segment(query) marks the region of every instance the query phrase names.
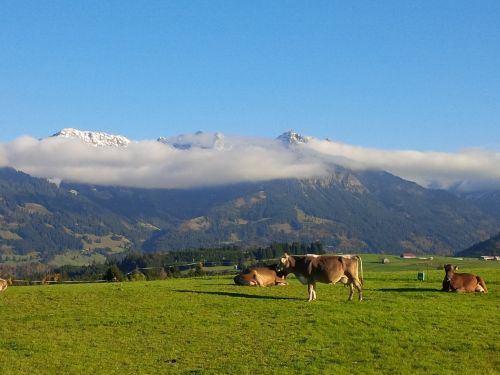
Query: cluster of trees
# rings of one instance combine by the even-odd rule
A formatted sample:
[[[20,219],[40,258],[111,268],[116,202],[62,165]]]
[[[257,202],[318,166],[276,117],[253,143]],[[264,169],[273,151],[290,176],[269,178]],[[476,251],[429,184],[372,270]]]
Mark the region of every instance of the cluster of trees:
[[[105,264],[95,264],[84,266],[69,266],[54,267],[38,263],[25,263],[17,265],[0,265],[0,275],[24,280],[28,283],[34,281],[84,281],[105,280],[110,281],[163,279],[173,277],[183,277],[198,276],[213,272],[207,271],[206,266],[222,265],[235,266],[240,269],[250,265],[262,263],[274,263],[285,252],[293,254],[305,254],[310,253],[323,254],[324,250],[321,242],[305,243],[295,242],[291,243],[273,243],[268,246],[250,249],[242,249],[234,246],[228,247],[204,249],[205,248],[163,253],[132,253],[125,255],[110,257]]]
[[[222,263],[239,265],[276,260],[285,252],[293,254],[305,254],[309,253],[322,254],[324,253],[323,245],[319,242],[305,243],[294,242],[292,243],[273,243],[266,247],[262,247],[246,249],[242,249],[236,246],[231,246],[219,248],[212,248],[208,249],[204,248],[162,253],[134,254],[130,254],[121,259],[116,261],[119,268],[125,271],[139,268],[162,267],[166,269],[176,265],[201,263],[202,264],[212,263],[224,264]]]
[[[68,249],[81,249],[83,245],[81,240],[65,231],[63,227],[58,224],[52,225],[45,219],[34,216],[17,229],[16,234],[22,239],[6,241],[8,244],[14,246],[19,254],[25,254],[36,251],[42,254],[54,254],[62,252]]]

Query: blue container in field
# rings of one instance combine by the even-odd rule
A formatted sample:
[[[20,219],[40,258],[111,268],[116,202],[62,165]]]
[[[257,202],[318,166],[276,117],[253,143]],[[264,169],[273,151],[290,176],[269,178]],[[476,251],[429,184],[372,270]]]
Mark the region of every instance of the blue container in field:
[[[424,281],[425,279],[425,272],[418,272],[418,273],[417,277],[419,281]]]

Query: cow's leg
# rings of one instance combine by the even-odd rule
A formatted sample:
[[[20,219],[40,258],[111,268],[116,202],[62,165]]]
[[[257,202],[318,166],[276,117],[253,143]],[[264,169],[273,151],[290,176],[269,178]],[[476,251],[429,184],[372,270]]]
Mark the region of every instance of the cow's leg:
[[[361,301],[363,300],[362,291],[362,285],[358,278],[354,280],[354,285],[358,291],[358,300]]]
[[[266,284],[263,278],[256,272],[254,274],[254,278],[257,286],[261,287],[265,287],[266,285]]]
[[[358,277],[356,277],[352,274],[348,274],[350,290],[350,292],[348,300],[352,300],[353,298],[354,290],[354,286],[358,291],[359,302],[360,300],[361,302],[363,298],[362,295],[362,285]]]
[[[488,289],[483,279],[479,276],[478,275],[477,280],[479,285],[477,286],[482,288],[481,292],[486,293],[488,293]]]
[[[353,282],[350,282],[348,285],[350,289],[350,292],[348,300],[351,301],[353,298],[354,291],[354,287]]]
[[[316,295],[315,286],[316,286],[314,282],[310,283],[308,283],[308,293],[309,295],[308,302],[310,302],[314,300],[316,300]]]
[[[288,285],[288,283],[286,279],[286,278],[277,276],[275,279],[275,285]]]

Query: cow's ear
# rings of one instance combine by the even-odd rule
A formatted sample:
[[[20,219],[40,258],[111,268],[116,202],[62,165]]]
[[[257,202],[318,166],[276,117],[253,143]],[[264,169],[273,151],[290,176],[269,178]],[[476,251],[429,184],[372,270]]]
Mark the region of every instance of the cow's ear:
[[[290,256],[285,252],[283,256],[283,257],[287,258]]]
[[[458,270],[458,266],[454,266],[454,269],[455,271]]]

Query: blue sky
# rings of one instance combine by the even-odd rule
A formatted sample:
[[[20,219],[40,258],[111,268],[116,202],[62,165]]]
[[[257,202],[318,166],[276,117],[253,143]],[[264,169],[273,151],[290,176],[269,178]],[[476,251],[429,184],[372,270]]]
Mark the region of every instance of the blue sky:
[[[104,131],[140,140],[205,130],[235,135],[274,137],[289,129],[320,138],[328,138],[344,143],[382,149],[454,151],[475,147],[500,151],[500,1],[317,1],[313,2],[283,1],[20,1],[3,0],[0,6],[0,142],[9,142],[22,135],[45,137],[65,127]]]

